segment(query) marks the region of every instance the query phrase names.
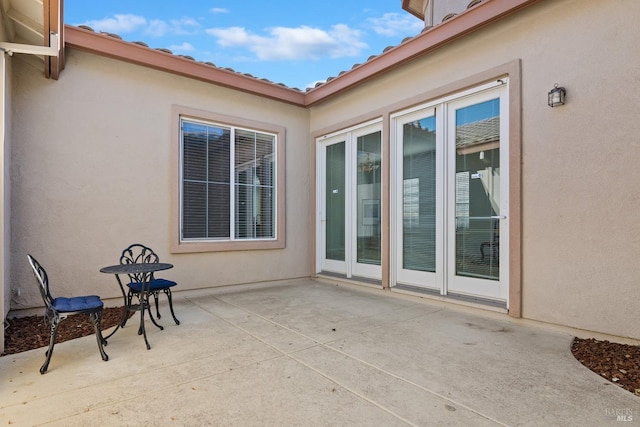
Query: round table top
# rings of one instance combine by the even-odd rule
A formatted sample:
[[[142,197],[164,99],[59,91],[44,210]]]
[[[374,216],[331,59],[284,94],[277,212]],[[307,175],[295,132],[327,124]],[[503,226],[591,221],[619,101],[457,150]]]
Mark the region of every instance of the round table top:
[[[132,264],[119,264],[101,268],[99,272],[110,274],[133,274],[153,272],[158,271],[165,270],[173,268],[173,265],[169,263],[136,263]]]

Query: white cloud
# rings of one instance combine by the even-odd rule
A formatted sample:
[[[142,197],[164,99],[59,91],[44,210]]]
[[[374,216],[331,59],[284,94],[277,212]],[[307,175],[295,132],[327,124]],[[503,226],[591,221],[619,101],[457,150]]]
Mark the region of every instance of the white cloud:
[[[317,84],[322,83],[322,84],[326,83],[326,79],[322,80],[317,80],[313,82],[309,83],[304,86],[305,89],[315,88]]]
[[[96,31],[101,31],[119,34],[130,33],[141,30],[147,35],[155,37],[160,37],[169,34],[177,34],[179,35],[192,34],[201,26],[195,19],[186,17],[179,19],[174,19],[168,22],[161,20],[148,20],[142,16],[130,14],[118,14],[101,20],[91,20],[84,23],[92,28]]]
[[[119,34],[133,32],[140,28],[145,26],[147,22],[145,18],[141,16],[130,14],[117,14],[112,17],[99,20],[94,20],[86,21],[83,25],[87,25],[97,31],[101,31]]]
[[[424,27],[424,22],[423,22],[416,18],[407,14],[389,13],[385,13],[382,17],[376,18],[368,18],[367,21],[369,27],[378,34],[386,36],[398,36],[417,35]]]
[[[184,52],[193,51],[195,50],[194,46],[187,42],[183,42],[182,44],[178,45],[173,45],[169,46],[169,49],[174,52]]]
[[[229,12],[229,10],[224,8],[219,8],[218,7],[210,9],[210,12],[214,14],[218,14],[227,13]]]
[[[171,20],[170,25],[171,30],[175,34],[188,34],[192,33],[200,27],[198,21],[192,18],[185,17],[177,20]]]
[[[352,29],[345,25],[334,25],[330,31],[304,26],[295,28],[285,27],[277,27],[269,29],[269,36],[263,36],[254,34],[241,27],[215,28],[206,30],[207,33],[217,38],[217,43],[223,47],[243,47],[252,51],[260,60],[287,60],[310,59],[316,60],[325,57],[335,58],[358,55],[368,46],[361,40],[362,34],[358,31]]]
[[[145,34],[156,37],[160,37],[166,34],[175,34],[179,35],[194,34],[200,25],[194,18],[182,18],[180,19],[174,19],[169,22],[167,22],[160,20],[152,20],[145,30]]]
[[[160,37],[166,34],[169,30],[169,25],[165,21],[159,20],[152,20],[146,28],[144,32],[148,35],[156,37]]]

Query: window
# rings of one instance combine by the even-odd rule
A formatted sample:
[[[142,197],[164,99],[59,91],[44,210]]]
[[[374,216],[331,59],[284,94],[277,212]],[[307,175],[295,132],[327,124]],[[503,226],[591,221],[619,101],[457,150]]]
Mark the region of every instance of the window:
[[[178,238],[172,247],[174,252],[210,251],[221,250],[283,248],[284,236],[281,230],[284,204],[279,200],[284,196],[279,192],[284,167],[280,152],[283,146],[284,130],[280,127],[221,116],[202,113],[201,118],[179,113],[178,150]]]

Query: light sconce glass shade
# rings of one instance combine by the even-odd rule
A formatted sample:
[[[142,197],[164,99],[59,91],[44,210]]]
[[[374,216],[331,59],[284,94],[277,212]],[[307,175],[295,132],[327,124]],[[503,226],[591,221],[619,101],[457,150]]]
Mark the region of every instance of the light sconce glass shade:
[[[565,99],[566,91],[564,87],[559,87],[556,82],[553,89],[548,93],[548,106],[553,107],[565,104]]]

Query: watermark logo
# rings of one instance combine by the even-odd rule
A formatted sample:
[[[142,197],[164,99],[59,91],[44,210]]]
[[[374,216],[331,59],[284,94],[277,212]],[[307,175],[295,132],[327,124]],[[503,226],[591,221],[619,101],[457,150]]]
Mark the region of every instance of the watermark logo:
[[[605,413],[606,417],[612,419],[616,421],[628,422],[632,422],[634,418],[633,410],[629,408],[606,408]]]

